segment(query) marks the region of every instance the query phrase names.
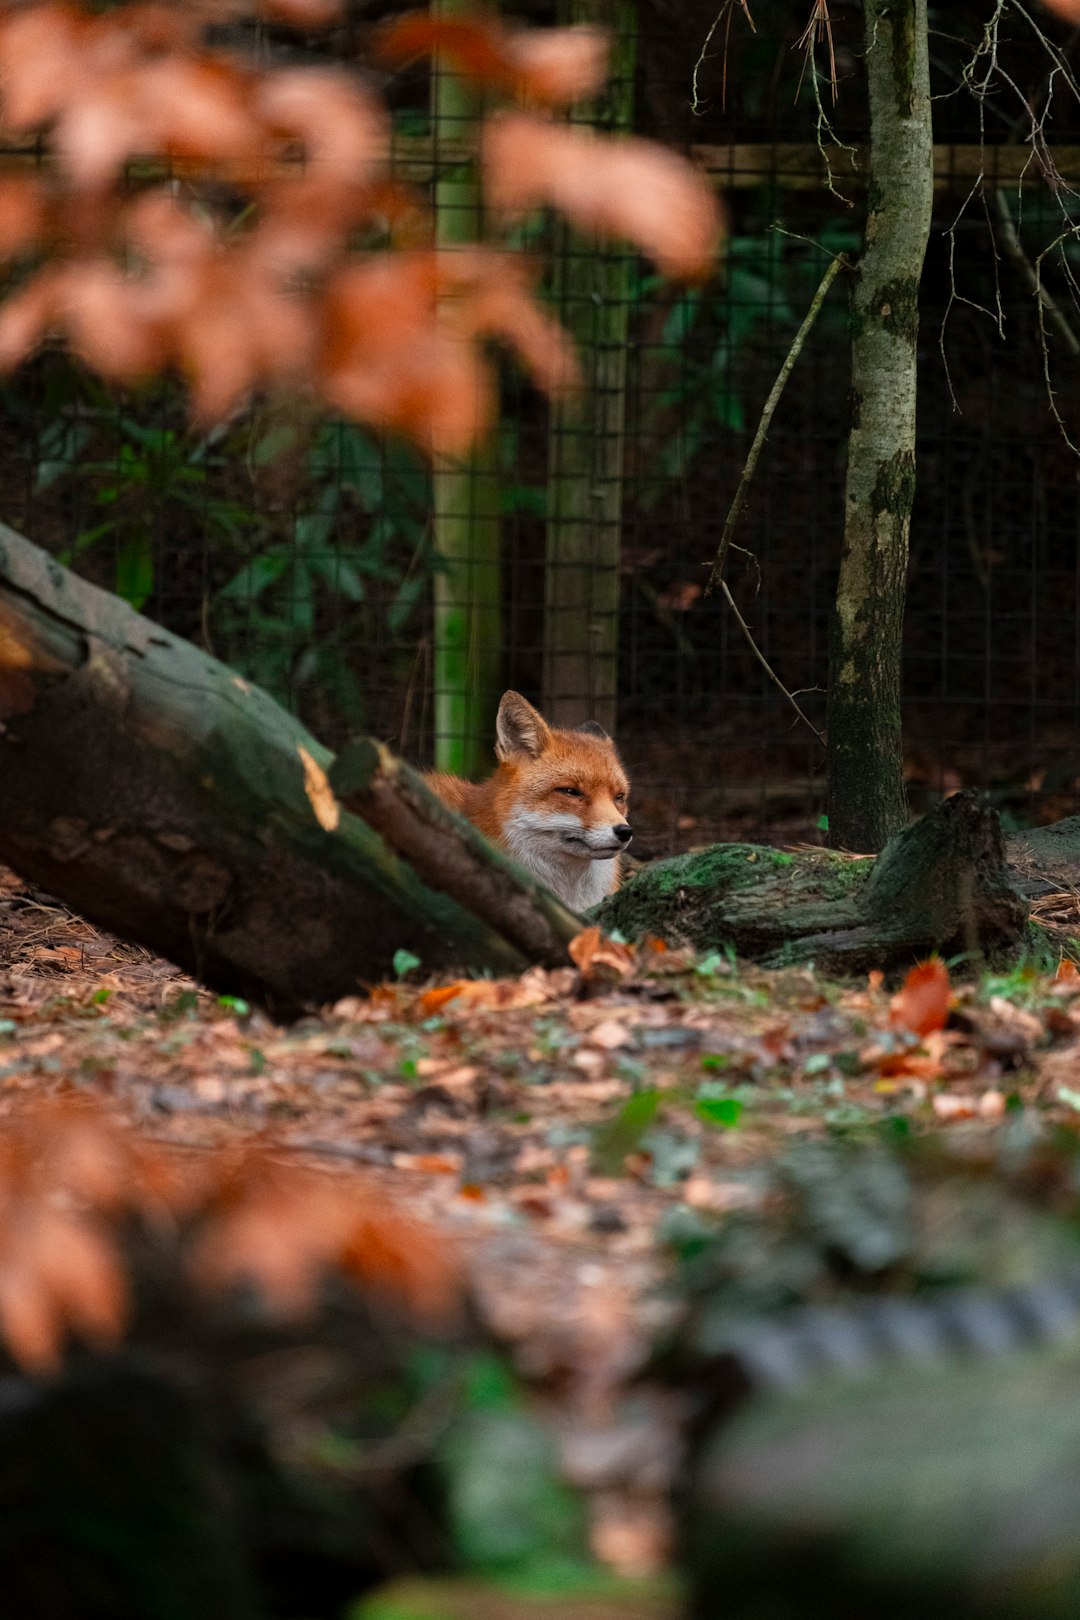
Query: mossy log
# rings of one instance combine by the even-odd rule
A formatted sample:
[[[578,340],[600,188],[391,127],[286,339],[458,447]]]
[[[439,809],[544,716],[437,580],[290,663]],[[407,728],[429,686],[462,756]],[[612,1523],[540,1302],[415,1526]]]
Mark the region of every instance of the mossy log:
[[[808,961],[828,972],[849,973],[898,966],[938,949],[994,954],[1016,945],[1024,934],[1028,908],[1007,867],[998,815],[977,792],[955,794],[893,839],[875,861],[821,849],[794,853],[745,844],[720,845],[645,867],[595,913],[603,926],[633,939],[649,933],[704,949],[732,946],[740,954],[775,966]]]
[[[887,1620],[1071,1620],[1080,1610],[1080,1353],[1075,1333],[1066,1344],[983,1361],[961,1356],[931,1367],[887,1366],[852,1379],[818,1377],[796,1393],[755,1398],[729,1425],[720,1424],[706,1439],[686,1489],[683,1523],[692,1620],[859,1620],[872,1615]]]
[[[559,956],[580,921],[459,823],[417,780],[399,793],[403,814],[392,814],[395,787],[386,757],[380,774],[380,831],[342,805],[330,783],[334,757],[267,695],[225,666],[138,615],[122,601],[82,581],[14,532],[0,525],[0,860],[101,925],[166,956],[212,987],[242,995],[284,1015],[346,995],[388,976],[399,948],[416,955],[427,970],[518,972],[531,961]],[[445,850],[461,835],[463,852],[443,882],[438,861],[428,860],[422,877],[410,862],[425,817]],[[398,829],[412,839],[404,853],[393,841]]]

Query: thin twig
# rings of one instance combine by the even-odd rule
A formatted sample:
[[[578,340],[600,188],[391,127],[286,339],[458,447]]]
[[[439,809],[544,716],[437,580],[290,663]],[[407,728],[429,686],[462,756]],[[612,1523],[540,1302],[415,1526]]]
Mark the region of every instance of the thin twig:
[[[851,268],[845,255],[836,255],[827,268],[763,407],[759,423],[735,495],[728,513],[704,593],[707,598],[721,588],[723,572],[735,527],[745,504],[751,482],[774,414],[785,386],[833,282],[842,268]]]
[[[1004,250],[1013,262],[1032,293],[1037,299],[1071,355],[1080,358],[1080,339],[1068,318],[1043,282],[1041,276],[1023,248],[1005,191],[999,187],[994,191],[994,199],[1001,226],[1001,239]]]
[[[824,746],[826,741],[824,734],[816,728],[798,703],[793,693],[786,687],[772,668],[759,647],[748,624],[741,613],[725,580],[721,579],[719,585],[753,654],[769,678],[793,708],[798,716]]]
[[[707,61],[709,48],[721,22],[726,20],[722,99],[726,107],[727,57],[727,38],[730,32],[730,22],[735,0],[724,0],[710,26],[692,72],[691,86],[692,90],[691,109],[695,116],[701,116],[707,109],[699,94],[699,77],[701,69]],[[746,0],[737,0],[753,33],[757,32]]]

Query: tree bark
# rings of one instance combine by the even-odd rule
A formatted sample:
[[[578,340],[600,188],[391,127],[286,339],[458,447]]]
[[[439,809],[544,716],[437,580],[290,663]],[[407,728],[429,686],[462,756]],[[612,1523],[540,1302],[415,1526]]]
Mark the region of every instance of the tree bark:
[[[579,921],[498,855],[415,781],[400,794],[401,816],[383,813],[380,831],[342,806],[328,780],[334,758],[269,696],[196,648],[153,625],[116,598],[80,580],[12,531],[0,526],[0,859],[107,928],[164,954],[214,988],[242,995],[284,1015],[349,994],[390,974],[399,948],[418,956],[425,970],[518,972],[532,959],[558,957]],[[438,858],[427,859],[424,879],[391,844],[412,841],[427,822],[443,856],[463,834],[462,851],[444,881]]]
[[[854,280],[852,311],[852,412],[845,499],[845,530],[833,621],[828,708],[828,807],[831,844],[855,851],[878,851],[906,822],[900,707],[901,644],[910,521],[915,483],[915,431],[919,286],[931,219],[933,163],[926,0],[864,0],[871,139],[866,233]]]
[[[825,850],[794,854],[752,845],[723,845],[647,867],[598,909],[600,923],[633,938],[650,932],[703,949],[730,948],[773,967],[808,962],[829,973],[855,973],[903,966],[935,950],[994,954],[1017,945],[1024,935],[1028,909],[1007,868],[998,815],[977,792],[969,791],[949,798],[890,842],[877,861],[860,860]]]

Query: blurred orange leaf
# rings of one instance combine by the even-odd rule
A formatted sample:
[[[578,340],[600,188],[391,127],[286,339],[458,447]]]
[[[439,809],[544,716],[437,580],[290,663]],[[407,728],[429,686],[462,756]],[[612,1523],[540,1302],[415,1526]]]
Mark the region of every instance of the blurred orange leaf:
[[[272,22],[278,22],[298,29],[319,30],[330,25],[342,16],[342,0],[258,0],[257,11]]]
[[[592,926],[582,931],[569,942],[568,953],[583,977],[587,979],[598,977],[606,973],[618,977],[628,977],[633,973],[635,966],[635,952],[631,946],[615,941],[603,934],[599,926]]]
[[[431,454],[462,455],[490,426],[494,408],[493,384],[488,367],[467,339],[439,318],[438,297],[440,275],[437,255],[425,253],[381,254],[342,269],[328,279],[321,301],[321,342],[317,369],[324,398],[346,414],[405,435]]]
[[[278,71],[263,78],[256,100],[256,111],[275,131],[301,144],[306,168],[317,178],[327,177],[352,183],[365,179],[376,166],[388,160],[390,127],[385,109],[352,78],[343,71],[331,68],[301,68]]]
[[[641,138],[607,139],[583,128],[555,124],[534,115],[514,113],[490,120],[484,132],[482,151],[486,197],[495,213],[512,220],[538,207],[551,206],[563,213],[579,231],[628,239],[669,275],[699,277],[711,268],[720,240],[721,218],[719,204],[706,178],[680,155]]]
[[[605,32],[588,24],[558,29],[510,31],[492,17],[460,18],[417,12],[402,17],[387,25],[377,38],[376,51],[384,60],[403,63],[421,55],[438,54],[448,66],[467,80],[492,88],[502,89],[548,105],[569,105],[597,92],[606,80],[610,42]]]
[[[1072,960],[1064,957],[1059,963],[1052,982],[1052,989],[1055,994],[1069,996],[1080,994],[1080,971]]]
[[[947,969],[939,958],[933,957],[909,970],[901,989],[892,999],[890,1005],[890,1022],[895,1026],[907,1028],[920,1036],[942,1029],[948,1016],[951,994]]]

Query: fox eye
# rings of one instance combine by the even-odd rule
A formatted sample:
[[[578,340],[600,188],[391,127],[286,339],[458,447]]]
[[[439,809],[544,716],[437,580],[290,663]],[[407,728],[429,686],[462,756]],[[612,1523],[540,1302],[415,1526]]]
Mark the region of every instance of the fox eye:
[[[558,786],[555,791],[568,796],[576,798],[585,798],[584,792],[575,786]]]
[[[626,803],[627,796],[625,792],[620,792],[615,795],[614,802],[618,805],[622,805]]]

